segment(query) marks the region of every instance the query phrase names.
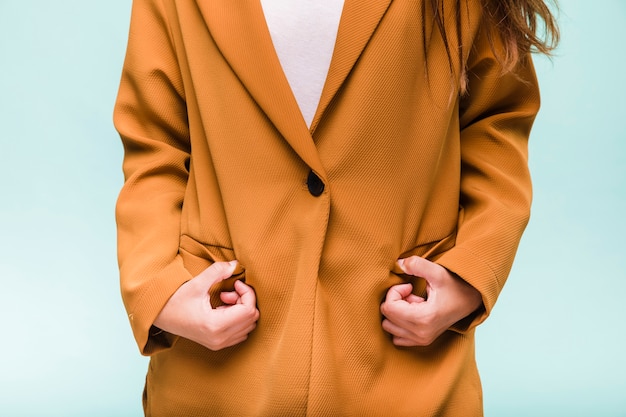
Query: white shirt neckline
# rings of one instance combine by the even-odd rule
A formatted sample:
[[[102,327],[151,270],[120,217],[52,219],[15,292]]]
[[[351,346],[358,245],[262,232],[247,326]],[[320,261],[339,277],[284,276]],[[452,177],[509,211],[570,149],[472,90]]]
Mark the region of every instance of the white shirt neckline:
[[[307,126],[310,126],[315,115],[330,66],[334,49],[344,1],[340,0],[260,0],[275,49],[281,65]]]

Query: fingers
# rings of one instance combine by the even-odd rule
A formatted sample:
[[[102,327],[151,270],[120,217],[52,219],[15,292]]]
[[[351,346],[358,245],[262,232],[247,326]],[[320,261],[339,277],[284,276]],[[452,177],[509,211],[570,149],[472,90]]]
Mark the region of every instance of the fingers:
[[[228,305],[239,304],[245,304],[253,307],[256,303],[256,295],[254,291],[251,287],[247,285],[243,282],[238,280],[239,281],[235,281],[234,286],[235,290],[220,293],[220,298],[224,303]]]
[[[212,286],[227,278],[231,277],[237,265],[236,261],[230,262],[217,262],[213,264],[191,280],[181,286],[171,298],[155,321],[155,325],[174,334],[179,335],[202,345],[212,350],[218,350],[238,344],[247,339],[248,335],[256,328],[256,323],[259,317],[259,312],[256,306],[256,296],[253,288],[240,281],[234,282],[235,290],[220,293],[220,298],[226,304],[215,309],[211,306],[209,291]]]
[[[231,327],[226,331],[207,331],[207,335],[196,341],[211,350],[215,351],[239,344],[247,339],[249,335],[256,327],[256,321],[242,326]]]
[[[389,320],[385,320],[382,322],[382,326],[385,331],[392,335],[393,339],[393,343],[398,346],[407,346],[426,345],[428,341],[424,339],[420,344],[416,340],[416,335],[410,332],[405,328],[398,325]]]
[[[381,305],[381,312],[384,317],[382,324],[383,329],[391,335],[393,343],[397,346],[428,346],[442,331],[432,323],[434,317],[433,304],[425,299],[412,293],[412,284],[407,283],[393,286],[388,290],[385,300]],[[401,260],[398,263],[407,274],[423,277],[430,274],[433,270],[429,262],[421,258],[415,257],[413,259]]]
[[[238,280],[234,282],[235,291],[223,292],[220,295],[221,300],[226,304],[213,310],[220,310],[220,320],[224,322],[224,327],[236,328],[240,323],[249,323],[258,321],[259,313],[256,304],[256,295],[253,288]],[[230,321],[233,321],[229,323],[225,322]]]
[[[481,294],[469,284],[443,267],[435,263],[416,256],[398,260],[398,264],[406,274],[417,276],[427,281],[427,299],[418,296],[407,292],[407,288],[402,286],[394,286],[389,289],[385,301],[381,306],[381,311],[384,316],[383,329],[392,335],[394,344],[401,346],[425,346],[432,342],[455,323],[466,317],[478,308],[482,302]]]
[[[404,299],[409,303],[421,303],[426,301],[426,299],[424,298],[411,293]]]
[[[413,288],[411,283],[405,283],[403,284],[395,285],[390,288],[387,293],[385,301],[390,302],[402,300],[410,295]]]
[[[397,262],[406,274],[424,278],[430,285],[438,283],[439,279],[438,279],[445,270],[443,267],[429,260],[416,256],[412,256],[404,259],[399,259]]]
[[[234,285],[235,290],[239,297],[238,303],[254,307],[256,304],[256,294],[252,288],[241,281],[236,281]]]
[[[382,324],[383,329],[393,336],[393,343],[398,346],[426,346],[433,342],[446,328],[439,325],[436,320],[436,311],[433,310],[433,306],[419,296],[417,302],[411,303],[403,300],[394,302],[385,302],[381,307],[384,317]]]
[[[255,308],[249,308],[239,304],[238,304],[214,310],[214,314],[207,321],[207,330],[214,335],[219,334],[223,334],[229,337],[236,337],[244,333],[246,334],[252,331],[255,327],[259,316],[259,311]]]
[[[248,335],[256,328],[256,323],[259,317],[259,312],[254,304],[250,305],[240,303],[236,303],[231,305],[221,307],[213,310],[204,322],[203,329],[206,336],[203,345],[212,350],[218,350],[238,344],[247,339]],[[236,297],[241,298],[235,293]]]
[[[248,339],[249,335],[256,327],[256,323],[252,323],[252,324],[238,332],[238,334],[233,335],[228,341],[223,342],[223,348],[233,346],[243,342]]]
[[[226,305],[219,306],[216,308],[223,308],[229,306],[227,305],[232,305],[236,304],[241,303],[240,297],[238,293],[235,291],[230,291],[228,292],[222,292],[220,293],[220,297],[221,301]]]
[[[482,304],[482,297],[479,291],[461,278],[440,265],[423,258],[413,256],[408,258],[399,260],[398,264],[408,274],[418,276],[426,280],[427,284],[426,291],[428,295],[428,302],[433,302],[438,305],[443,316],[449,316],[450,320],[456,319],[453,323],[474,311]]]
[[[388,291],[386,300],[381,305],[380,311],[386,319],[404,327],[411,327],[424,316],[428,314],[427,312],[430,305],[422,298],[410,293],[401,298],[397,298],[399,291],[404,289],[396,287],[410,286],[410,284],[404,284],[392,287]]]

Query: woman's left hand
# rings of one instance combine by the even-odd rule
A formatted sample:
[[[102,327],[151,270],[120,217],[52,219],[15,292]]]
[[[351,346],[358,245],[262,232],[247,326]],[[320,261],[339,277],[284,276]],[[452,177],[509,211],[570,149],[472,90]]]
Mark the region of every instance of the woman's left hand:
[[[381,304],[381,311],[384,317],[382,328],[393,336],[393,343],[398,346],[428,346],[439,336],[457,322],[477,310],[482,304],[481,294],[473,287],[463,280],[438,264],[416,256],[404,259],[400,259],[398,263],[406,274],[423,278],[427,284],[426,289],[427,297],[423,298],[411,293],[413,288],[410,283],[395,285],[388,290],[385,301]]]

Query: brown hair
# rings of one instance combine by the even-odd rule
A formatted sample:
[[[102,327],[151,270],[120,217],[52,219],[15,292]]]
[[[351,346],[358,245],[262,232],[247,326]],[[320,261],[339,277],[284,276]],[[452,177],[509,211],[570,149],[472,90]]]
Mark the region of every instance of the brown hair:
[[[531,52],[536,52],[548,55],[556,48],[559,40],[559,32],[556,18],[544,0],[479,0],[484,10],[485,23],[491,26],[494,30],[488,32],[490,44],[496,58],[502,66],[504,72],[512,72],[518,63]],[[430,0],[430,4],[434,18],[434,22],[442,36],[450,64],[450,68],[454,74],[450,46],[444,23],[444,0]],[[466,2],[475,0],[456,0],[456,34],[458,45],[458,54],[459,62],[463,63],[463,45],[461,41],[461,19],[463,4],[467,7]],[[462,68],[460,76],[460,86],[462,95],[467,89],[466,68]],[[498,36],[504,50],[495,49],[493,36]],[[557,0],[551,0],[556,8]],[[423,1],[424,10],[428,1]]]

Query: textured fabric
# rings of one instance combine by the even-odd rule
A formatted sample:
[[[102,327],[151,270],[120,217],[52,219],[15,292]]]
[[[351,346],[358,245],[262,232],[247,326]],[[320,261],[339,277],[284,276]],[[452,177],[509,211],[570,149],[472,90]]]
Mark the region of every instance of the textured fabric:
[[[129,41],[114,119],[126,150],[123,166],[126,180],[117,203],[118,241],[122,296],[140,352],[151,356],[144,399],[147,416],[481,416],[482,396],[474,355],[474,328],[489,315],[508,274],[529,213],[531,189],[527,163],[527,139],[540,100],[530,58],[521,65],[516,76],[503,74],[489,47],[478,1],[462,4],[462,43],[469,74],[469,93],[459,99],[458,82],[450,73],[447,54],[429,13],[423,20],[421,2],[410,0],[346,0],[326,84],[310,129],[306,126],[275,53],[258,0],[226,1],[134,0]],[[246,282],[255,288],[261,315],[256,329],[244,343],[215,353],[175,335],[157,332],[150,326],[175,289],[214,262],[237,259],[245,266]],[[462,277],[482,293],[485,309],[457,324],[428,347],[396,348],[381,327],[380,304],[388,288],[404,279],[392,272],[397,258],[415,254],[434,260]],[[456,51],[454,1],[445,1],[446,23],[451,26],[450,49]],[[306,181],[312,170],[325,185],[318,197],[310,194]],[[462,65],[452,53],[454,71]]]
[[[308,126],[310,125],[315,113],[330,64],[343,4],[343,0],[322,1],[312,0],[260,0],[276,52],[284,72]]]

